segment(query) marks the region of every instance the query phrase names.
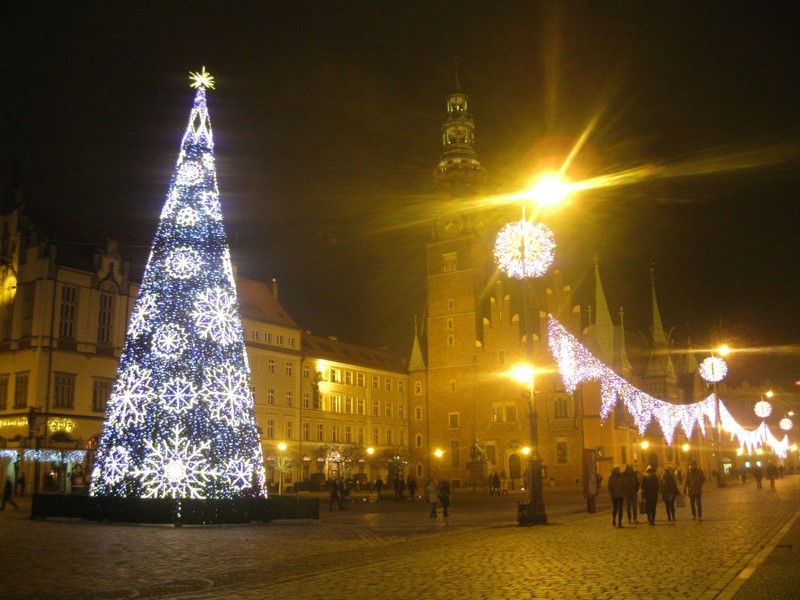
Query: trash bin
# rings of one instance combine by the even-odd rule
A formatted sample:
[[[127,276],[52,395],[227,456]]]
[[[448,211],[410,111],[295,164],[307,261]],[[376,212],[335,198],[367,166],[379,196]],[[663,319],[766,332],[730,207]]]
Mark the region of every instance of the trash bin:
[[[531,525],[533,520],[532,517],[532,508],[530,502],[525,501],[518,503],[518,508],[517,521],[520,526]]]

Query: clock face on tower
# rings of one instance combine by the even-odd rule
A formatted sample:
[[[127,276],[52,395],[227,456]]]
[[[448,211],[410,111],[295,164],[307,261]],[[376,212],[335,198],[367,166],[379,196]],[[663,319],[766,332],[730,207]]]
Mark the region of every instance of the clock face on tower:
[[[456,214],[447,214],[438,218],[435,225],[437,235],[441,238],[451,238],[460,234],[464,227],[463,217]]]

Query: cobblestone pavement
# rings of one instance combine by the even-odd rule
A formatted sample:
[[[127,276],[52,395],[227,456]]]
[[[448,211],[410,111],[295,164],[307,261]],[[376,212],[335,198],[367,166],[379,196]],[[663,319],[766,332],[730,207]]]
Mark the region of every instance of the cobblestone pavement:
[[[768,589],[765,580],[781,587],[782,570],[774,571],[774,564],[796,568],[798,551],[788,555],[786,547],[800,532],[800,475],[778,480],[776,493],[735,482],[723,490],[706,483],[703,522],[693,521],[688,507],[678,509],[678,521],[668,523],[660,503],[657,526],[633,525],[613,529],[606,493],[599,500],[596,514],[586,514],[584,502],[576,492],[545,490],[549,525],[519,528],[516,523],[516,502],[526,499],[518,493],[500,497],[460,490],[454,494],[450,517],[431,519],[423,502],[350,502],[343,511],[330,511],[323,501],[319,520],[235,526],[175,527],[28,520],[30,502],[20,498],[20,512],[8,506],[0,515],[0,599],[172,598],[183,600],[222,598],[246,600],[266,598],[410,598],[441,599],[548,598],[591,599],[650,598],[743,599]]]

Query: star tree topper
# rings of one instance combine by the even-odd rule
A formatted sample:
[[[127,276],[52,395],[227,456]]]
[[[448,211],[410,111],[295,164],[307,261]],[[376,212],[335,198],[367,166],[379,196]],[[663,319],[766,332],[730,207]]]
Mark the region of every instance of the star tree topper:
[[[190,72],[191,86],[193,88],[198,88],[202,86],[213,90],[215,86],[214,77],[205,70],[205,66],[203,66],[201,72],[194,73]]]

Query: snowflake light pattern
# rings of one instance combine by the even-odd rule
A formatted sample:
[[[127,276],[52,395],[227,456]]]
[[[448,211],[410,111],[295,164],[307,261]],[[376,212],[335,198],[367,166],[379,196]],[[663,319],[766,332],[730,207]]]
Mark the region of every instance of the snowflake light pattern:
[[[234,369],[228,364],[212,369],[209,376],[209,383],[206,387],[211,414],[213,418],[222,420],[232,426],[236,426],[249,421],[246,407],[253,402],[245,373]]]
[[[215,469],[207,462],[206,454],[210,445],[209,441],[195,442],[185,437],[180,426],[175,426],[172,431],[172,437],[155,443],[145,439],[147,450],[142,466],[133,470],[133,474],[140,479],[144,491],[142,498],[206,498],[206,487],[211,478],[217,474]]]
[[[755,414],[760,418],[764,419],[768,417],[772,414],[772,406],[768,401],[761,400],[755,404],[754,409]]]
[[[180,210],[176,216],[176,221],[180,226],[187,227],[192,227],[197,224],[199,219],[197,211],[189,207],[185,207]]]
[[[200,208],[207,216],[213,220],[218,221],[222,219],[222,215],[218,195],[212,191],[207,191],[198,195],[198,204]]]
[[[185,161],[180,166],[177,174],[176,181],[179,185],[186,186],[194,186],[203,181],[204,175],[204,170],[202,166],[196,162],[192,161]]]
[[[164,383],[159,396],[163,404],[165,410],[172,413],[183,413],[194,407],[198,399],[198,395],[194,387],[190,381],[183,377],[174,377]]]
[[[132,313],[130,324],[128,330],[129,335],[135,338],[139,336],[145,331],[149,324],[149,319],[156,309],[156,298],[151,294],[145,293],[140,296]]]
[[[160,357],[171,361],[177,359],[183,351],[186,346],[186,335],[183,329],[179,325],[173,324],[168,324],[161,327],[154,337],[151,350],[156,355]]]
[[[552,231],[543,224],[530,222],[526,218],[516,222],[507,224],[499,233],[496,239],[494,254],[496,262],[500,270],[515,278],[522,279],[528,277],[540,277],[546,273],[554,259],[555,240]]]
[[[235,297],[222,288],[213,288],[205,290],[197,295],[192,316],[200,337],[215,340],[221,344],[226,345],[231,344],[241,339],[241,326],[238,316]]]
[[[115,385],[115,389],[108,401],[108,419],[117,427],[127,426],[142,422],[144,415],[144,406],[153,399],[153,390],[151,386],[152,374],[150,370],[143,368],[138,365],[132,365],[120,374]]]
[[[180,279],[187,279],[196,276],[202,265],[202,260],[198,252],[191,248],[183,247],[175,250],[170,256],[167,261],[167,269],[171,276]]]
[[[224,470],[226,477],[228,477],[231,487],[237,490],[242,491],[250,487],[252,483],[253,471],[252,466],[247,462],[243,460],[231,460],[226,466]]]

